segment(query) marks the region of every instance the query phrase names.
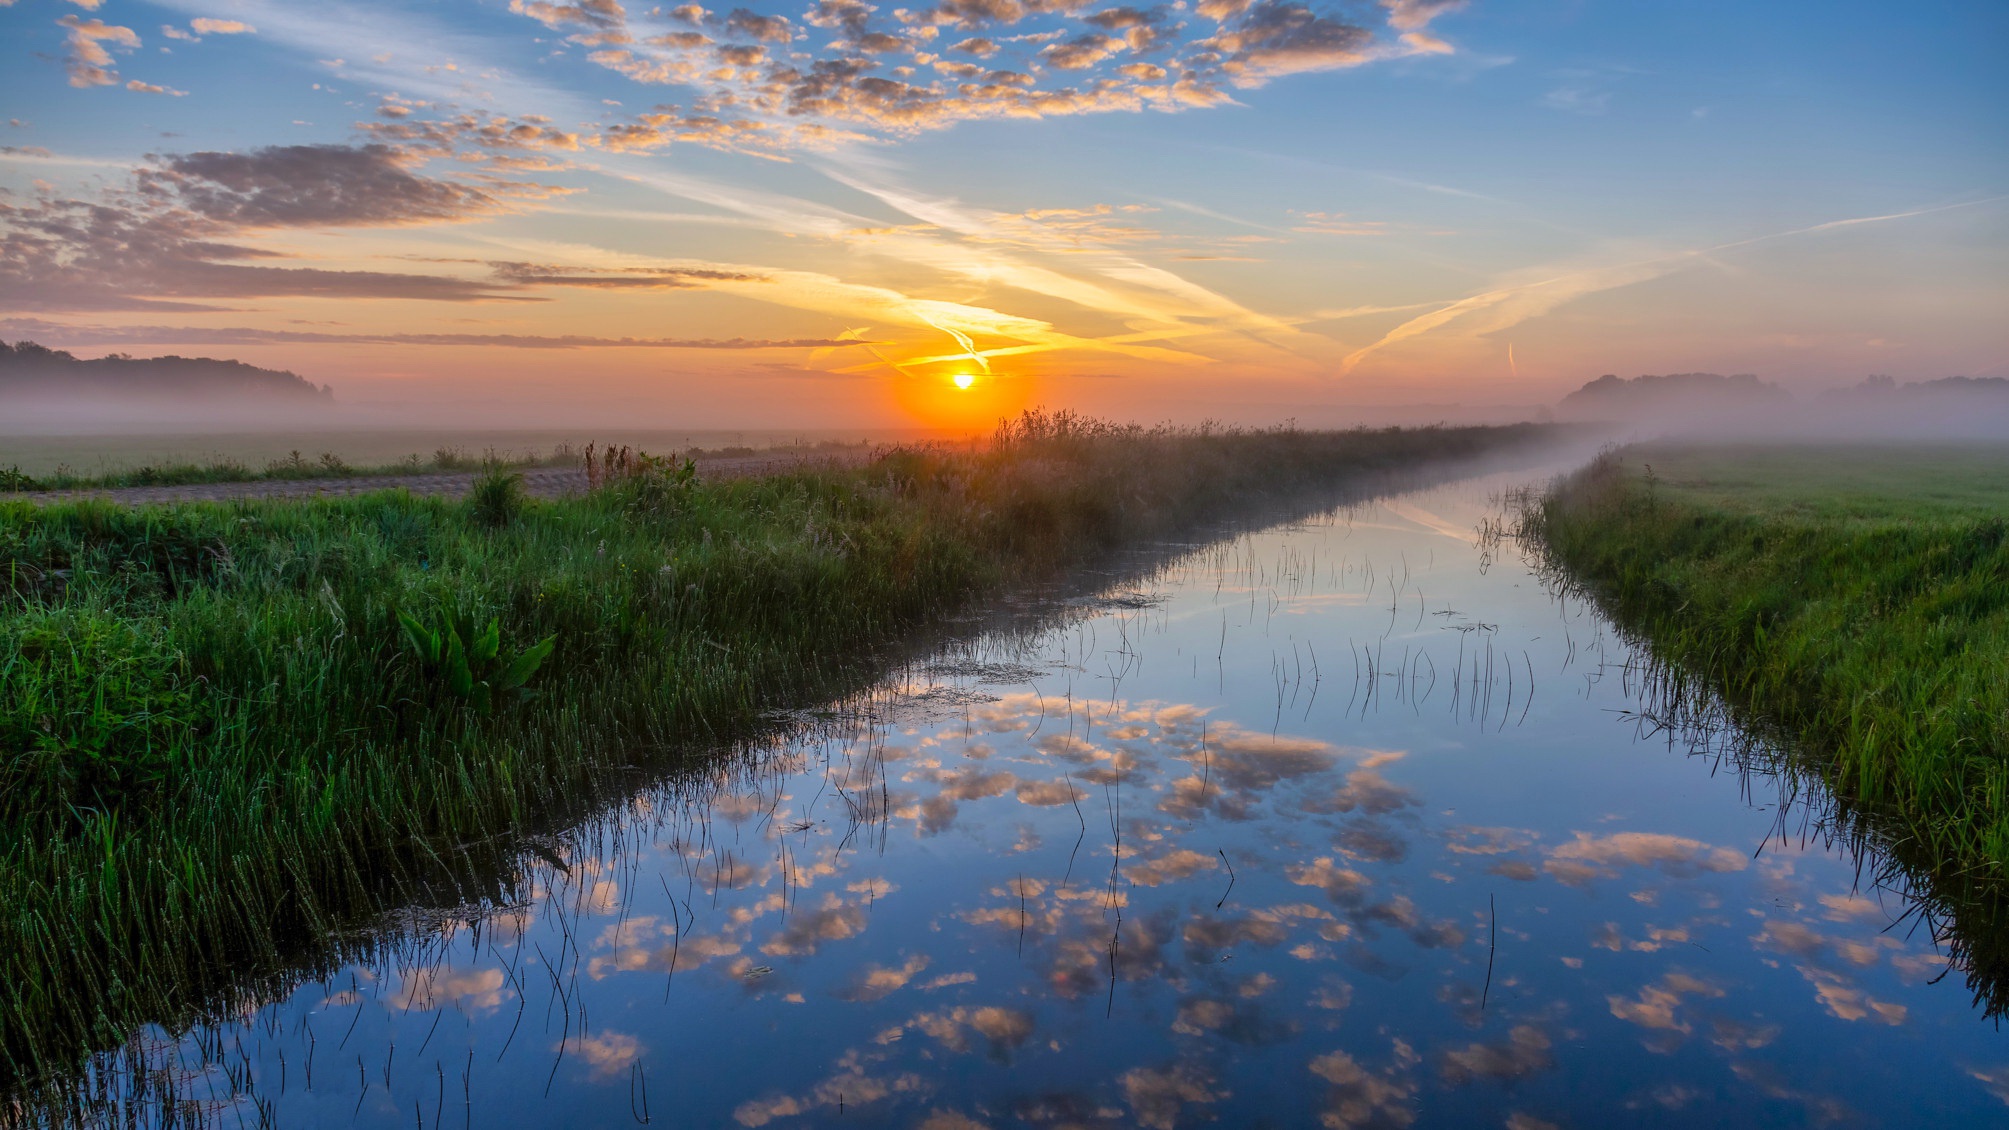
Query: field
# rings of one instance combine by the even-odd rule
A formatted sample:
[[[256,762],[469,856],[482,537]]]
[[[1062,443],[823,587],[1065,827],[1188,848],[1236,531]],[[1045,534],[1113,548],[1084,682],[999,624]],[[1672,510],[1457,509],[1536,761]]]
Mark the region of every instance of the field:
[[[911,430],[792,432],[755,430],[573,429],[532,430],[332,429],[215,432],[210,434],[0,435],[0,491],[151,486],[272,479],[287,480],[470,470],[491,465],[522,467],[577,465],[587,445],[631,447],[661,453],[731,456],[769,450],[811,452],[861,449],[872,444],[912,443],[944,438]]]
[[[646,766],[757,730],[764,711],[820,700],[871,674],[914,630],[970,601],[1137,538],[1170,533],[1294,488],[1326,492],[1375,472],[1497,451],[1542,434],[1532,427],[1336,433],[1172,433],[1030,414],[982,450],[894,449],[868,465],[706,484],[675,461],[639,461],[584,498],[526,501],[508,473],[495,472],[460,503],[393,492],[341,500],[124,509],[97,502],[0,505],[0,573],[11,597],[0,619],[0,828],[0,1077],[32,1077],[68,1066],[83,1049],[117,1045],[141,1019],[168,1023],[285,969],[326,938],[425,889],[463,889],[541,824],[579,811]]]
[[[1609,454],[1558,485],[1528,511],[1529,528],[1561,573],[1590,591],[1620,624],[1644,637],[1681,686],[1688,677],[1724,694],[1732,706],[1782,738],[1797,768],[1818,776],[1846,810],[1846,823],[1872,837],[1955,906],[1999,907],[2009,869],[2009,499],[2009,451],[1999,447],[1687,447],[1644,445]],[[1984,908],[1964,912],[1984,923],[1998,917]]]

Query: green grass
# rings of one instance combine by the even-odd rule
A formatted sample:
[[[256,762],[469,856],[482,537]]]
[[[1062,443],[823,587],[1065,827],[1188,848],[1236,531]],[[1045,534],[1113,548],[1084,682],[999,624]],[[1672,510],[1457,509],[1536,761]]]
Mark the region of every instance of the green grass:
[[[289,462],[296,449],[311,463],[328,451],[357,468],[395,468],[407,465],[416,452],[420,463],[430,463],[441,448],[472,463],[491,456],[505,463],[533,460],[565,447],[580,452],[588,442],[666,452],[790,449],[794,450],[912,443],[954,438],[915,430],[687,430],[608,425],[530,429],[482,429],[461,425],[412,423],[405,426],[340,426],[207,430],[146,431],[117,435],[40,434],[29,430],[0,431],[0,468],[16,466],[31,479],[100,481],[146,467],[236,465],[256,471],[274,462]],[[13,425],[0,410],[0,430]]]
[[[1742,514],[1797,520],[1858,523],[1953,520],[2009,514],[2009,447],[1952,444],[1939,446],[1863,445],[1681,446],[1642,443],[1624,451],[1627,464],[1653,468],[1659,491],[1670,500]]]
[[[332,451],[309,457],[296,450],[256,468],[232,456],[218,454],[201,461],[165,460],[103,470],[96,474],[79,474],[65,466],[36,475],[23,471],[17,464],[0,467],[0,492],[174,486],[230,482],[279,481],[460,472],[495,467],[521,468],[576,465],[582,460],[578,451],[562,446],[545,455],[529,452],[509,457],[491,450],[477,457],[458,447],[440,447],[428,459],[414,453],[395,463],[373,466],[354,466]]]
[[[2009,451],[2003,448],[1807,447],[1676,447],[1653,445],[1613,452],[1559,484],[1528,511],[1529,527],[1553,562],[1590,591],[1618,623],[1645,638],[1657,659],[1721,692],[1735,709],[1784,737],[1796,768],[1819,777],[1852,819],[1954,909],[1996,936],[1966,938],[1980,964],[2000,963],[2005,945],[1996,928],[2009,874],[2009,495]]]
[[[255,466],[236,455],[217,452],[204,459],[166,458],[120,466],[104,465],[96,473],[79,473],[63,462],[42,471],[24,470],[19,463],[0,464],[0,492],[176,486],[232,482],[281,481],[464,472],[501,467],[515,469],[580,466],[584,449],[562,441],[546,452],[525,449],[512,455],[490,446],[477,455],[464,446],[441,445],[428,456],[412,453],[393,463],[353,464],[332,450],[309,456],[296,449]],[[861,452],[867,444],[827,441],[776,448],[758,449],[738,444],[708,449],[691,445],[683,453],[695,458],[752,456],[765,451],[830,455]]]
[[[763,713],[854,688],[919,628],[974,599],[1140,538],[1183,532],[1199,519],[1247,512],[1258,495],[1332,487],[1435,457],[1474,456],[1535,438],[1536,428],[1319,433],[1150,433],[1035,414],[980,451],[893,450],[865,466],[705,484],[666,460],[581,499],[527,501],[500,472],[464,503],[387,492],[353,499],[121,508],[98,502],[0,506],[0,1084],[59,1075],[89,1049],[116,1046],[143,1020],[174,1025],[308,959],[337,932],[403,900],[459,898],[505,865],[514,836],[579,814],[653,764],[758,731]],[[548,647],[526,678],[518,660]]]

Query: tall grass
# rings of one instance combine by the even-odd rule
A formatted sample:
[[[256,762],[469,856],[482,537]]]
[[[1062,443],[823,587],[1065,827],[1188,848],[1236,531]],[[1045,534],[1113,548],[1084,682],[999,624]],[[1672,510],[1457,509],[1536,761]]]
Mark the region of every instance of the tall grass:
[[[1775,729],[1794,752],[1798,770],[1818,777],[1856,822],[1955,906],[1991,929],[2000,922],[2009,874],[2009,527],[1998,505],[1938,506],[1915,518],[1904,507],[1855,499],[1808,499],[1805,506],[1746,508],[1695,490],[1671,489],[1641,460],[1610,452],[1530,505],[1525,523],[1552,563],[1587,588],[1613,620],[1643,638],[1657,658],[1722,694],[1735,708]],[[1976,959],[2000,965],[2009,947],[1999,938],[1977,947]]]
[[[480,883],[484,853],[683,749],[754,732],[763,712],[851,687],[918,626],[979,596],[1139,538],[1163,535],[1281,489],[1327,487],[1429,458],[1472,456],[1535,439],[1538,428],[1198,434],[1113,427],[1066,415],[1029,414],[980,451],[889,450],[867,465],[708,484],[663,461],[574,500],[453,502],[393,492],[348,499],[123,509],[96,502],[0,505],[0,894],[0,1087],[62,1072],[89,1049],[116,1046],[140,1021],[174,1023],[247,981],[275,975],[322,938],[441,884]],[[469,674],[511,693],[468,694],[453,662],[415,642],[451,626],[464,647],[486,649]],[[548,656],[519,687],[499,674],[550,639]]]

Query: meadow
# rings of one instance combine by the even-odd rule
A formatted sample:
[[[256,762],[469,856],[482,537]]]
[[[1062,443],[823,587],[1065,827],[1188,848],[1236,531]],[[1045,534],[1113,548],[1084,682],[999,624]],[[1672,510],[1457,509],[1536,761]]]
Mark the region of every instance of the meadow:
[[[2009,452],[1998,446],[1687,446],[1651,443],[1607,453],[1530,504],[1526,526],[1561,576],[1589,593],[1619,624],[1641,636],[1674,676],[1667,684],[1677,698],[1688,681],[1722,695],[1747,724],[1771,732],[1793,769],[1817,778],[1843,807],[1843,831],[1868,836],[1932,890],[1951,914],[1969,919],[1963,940],[1976,967],[2001,965],[2005,957],[1998,930],[2009,867],[2009,489]]]
[[[1138,540],[1170,535],[1295,491],[1329,492],[1425,462],[1497,453],[1548,434],[1536,427],[1310,432],[1151,431],[1030,413],[980,449],[891,448],[863,466],[805,469],[766,478],[705,483],[677,459],[633,459],[585,497],[535,502],[499,467],[460,502],[392,492],[335,500],[119,508],[102,502],[0,504],[0,692],[0,1083],[51,1077],[90,1049],[119,1046],[142,1021],[174,1025],[295,964],[315,947],[394,906],[473,899],[528,835],[689,754],[758,731],[771,710],[823,701],[879,671],[915,633],[972,602]]]
[[[210,483],[334,479],[464,472],[500,466],[515,469],[580,466],[588,443],[675,453],[693,457],[740,457],[770,451],[807,457],[864,451],[876,441],[856,433],[815,433],[629,430],[587,435],[577,431],[407,431],[381,429],[218,433],[207,435],[10,435],[0,438],[0,492],[175,486]]]

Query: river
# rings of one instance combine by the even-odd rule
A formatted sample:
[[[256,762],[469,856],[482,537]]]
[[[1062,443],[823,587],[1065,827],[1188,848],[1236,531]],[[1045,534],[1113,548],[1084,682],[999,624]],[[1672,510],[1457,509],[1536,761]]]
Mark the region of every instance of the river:
[[[1741,774],[1694,735],[1655,728],[1641,659],[1588,605],[1554,593],[1511,545],[1478,535],[1523,472],[1464,479],[1179,552],[1104,589],[1007,618],[849,701],[798,716],[789,737],[722,755],[713,768],[652,787],[527,855],[515,904],[414,911],[378,953],[201,1032],[146,1035],[131,1058],[104,1057],[104,1079],[144,1062],[195,1121],[289,1126],[1115,1127],[1469,1127],[2009,1124],[2009,1046],[1900,895],[1866,886],[1848,847],[1826,842],[1768,778]]]

